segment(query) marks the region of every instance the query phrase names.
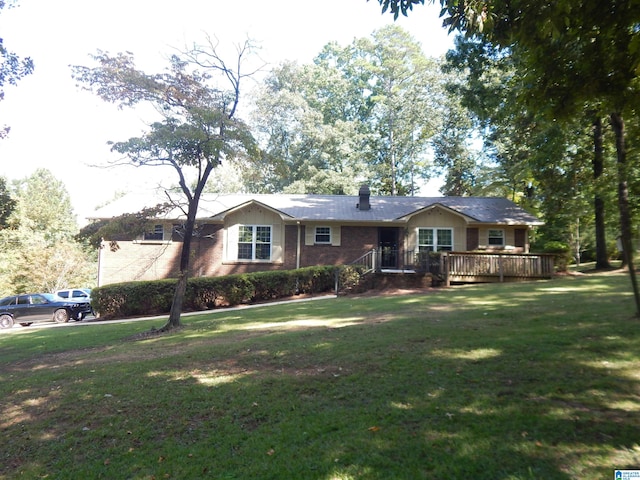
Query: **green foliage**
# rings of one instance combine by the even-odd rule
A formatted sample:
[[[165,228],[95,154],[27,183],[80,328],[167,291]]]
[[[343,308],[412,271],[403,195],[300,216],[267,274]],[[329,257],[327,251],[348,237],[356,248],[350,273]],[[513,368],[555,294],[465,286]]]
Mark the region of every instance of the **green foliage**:
[[[288,271],[272,271],[238,274],[216,277],[196,277],[188,280],[183,305],[184,311],[194,311],[210,309],[225,305],[230,306],[250,302],[261,302],[301,294],[312,294],[330,291],[334,286],[334,266],[309,267]],[[107,285],[92,290],[93,307],[102,318],[128,317],[132,316],[166,314],[171,308],[177,281],[173,278],[164,280],[131,282]]]
[[[543,249],[543,253],[550,253],[554,254],[554,264],[557,271],[563,272],[567,271],[568,265],[570,263],[572,255],[572,251],[571,246],[567,244],[559,241],[550,241],[545,243]]]
[[[0,177],[0,230],[7,227],[9,219],[16,207],[16,202],[9,191],[6,179],[4,177]]]
[[[156,218],[175,207],[169,203],[164,203],[151,207],[145,208],[139,212],[125,214],[108,219],[103,219],[92,222],[83,227],[76,236],[76,239],[82,242],[86,242],[95,248],[100,248],[103,239],[115,240],[119,238],[124,238],[131,239],[141,235],[149,230]]]
[[[265,154],[258,162],[258,183],[261,190],[272,191],[337,192],[355,191],[367,179],[376,193],[408,194],[415,190],[417,180],[430,177],[427,152],[429,141],[437,129],[440,116],[437,109],[443,102],[438,61],[424,57],[420,44],[399,26],[388,26],[372,33],[371,37],[356,39],[345,47],[332,42],[324,46],[312,65],[282,64],[266,79],[256,98],[255,126]],[[257,182],[252,176],[252,186]]]
[[[9,196],[15,202],[15,206],[7,220],[5,229],[0,229],[0,242],[11,247],[0,250],[0,296],[29,292],[49,292],[68,287],[92,287],[96,280],[96,250],[92,250],[85,244],[74,239],[77,229],[69,196],[63,183],[55,178],[49,170],[41,169],[36,171],[29,177],[15,182]]]
[[[394,20],[398,18],[400,13],[407,17],[408,12],[412,10],[414,5],[424,4],[424,0],[378,0],[382,8],[382,13],[384,14],[388,11],[394,16]]]

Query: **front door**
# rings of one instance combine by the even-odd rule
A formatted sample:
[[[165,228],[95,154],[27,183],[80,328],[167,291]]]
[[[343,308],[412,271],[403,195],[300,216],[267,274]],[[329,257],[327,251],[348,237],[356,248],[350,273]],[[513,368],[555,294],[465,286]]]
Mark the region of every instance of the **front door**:
[[[396,228],[383,227],[379,229],[379,238],[380,264],[381,268],[391,268],[393,269],[398,268],[398,229]]]

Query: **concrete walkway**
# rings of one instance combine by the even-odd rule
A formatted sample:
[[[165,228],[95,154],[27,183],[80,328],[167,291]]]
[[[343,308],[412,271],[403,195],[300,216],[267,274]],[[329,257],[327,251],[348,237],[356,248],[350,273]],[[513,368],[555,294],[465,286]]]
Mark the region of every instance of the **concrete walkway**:
[[[104,320],[94,317],[87,318],[81,321],[73,321],[66,323],[42,322],[33,324],[28,327],[23,327],[16,325],[10,329],[3,329],[0,333],[6,333],[19,332],[26,333],[38,329],[44,328],[81,326],[94,325],[104,325],[137,321],[144,320],[168,320],[169,315],[158,315],[160,316],[136,317],[122,319]],[[276,305],[291,304],[321,300],[334,299],[338,297],[335,295],[326,295],[324,296],[317,296],[298,299],[286,300],[228,307],[214,309],[210,310],[190,312],[183,312],[181,317],[209,314],[223,313],[235,310],[240,310],[271,306]]]

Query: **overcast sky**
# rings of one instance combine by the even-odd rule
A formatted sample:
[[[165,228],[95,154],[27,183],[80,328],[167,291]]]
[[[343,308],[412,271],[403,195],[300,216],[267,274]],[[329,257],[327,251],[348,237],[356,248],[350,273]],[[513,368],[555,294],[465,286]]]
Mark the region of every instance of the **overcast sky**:
[[[150,73],[161,71],[165,64],[163,58],[175,49],[201,41],[207,34],[218,38],[223,46],[231,47],[250,37],[261,46],[260,57],[273,66],[287,59],[308,64],[327,42],[334,41],[346,46],[355,38],[368,36],[377,29],[394,21],[390,14],[381,15],[378,0],[246,0],[239,2],[224,0],[114,0],[20,0],[16,8],[4,9],[0,15],[0,36],[9,50],[35,60],[35,72],[19,82],[17,87],[5,86],[5,100],[0,103],[0,125],[10,125],[11,132],[8,138],[0,141],[0,175],[12,180],[25,178],[38,168],[47,168],[66,185],[80,224],[99,205],[112,198],[116,192],[141,190],[157,185],[157,180],[150,181],[150,169],[126,167],[107,169],[94,167],[114,159],[107,144],[108,140],[119,141],[138,135],[145,129],[144,119],[130,111],[120,111],[89,93],[80,91],[71,77],[70,65],[92,65],[89,55],[99,50],[114,53],[128,51],[135,55],[138,65]],[[440,56],[452,47],[453,40],[441,26],[437,6],[417,6],[410,18],[400,18],[397,23],[413,35],[428,56]]]

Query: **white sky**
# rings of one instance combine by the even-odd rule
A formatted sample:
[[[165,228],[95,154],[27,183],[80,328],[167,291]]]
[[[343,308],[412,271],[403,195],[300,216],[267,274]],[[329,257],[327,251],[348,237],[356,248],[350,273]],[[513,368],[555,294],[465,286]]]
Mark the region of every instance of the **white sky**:
[[[241,43],[248,37],[261,44],[260,57],[273,66],[287,59],[308,64],[330,40],[346,46],[355,38],[367,37],[375,30],[394,21],[390,14],[381,15],[378,0],[248,0],[233,2],[226,0],[36,0],[20,0],[16,8],[4,9],[0,15],[0,35],[8,49],[23,57],[30,56],[35,62],[35,73],[22,79],[17,87],[5,86],[5,100],[0,103],[0,125],[10,125],[10,137],[0,141],[0,175],[12,180],[25,178],[38,168],[47,168],[66,185],[80,224],[99,205],[112,198],[116,192],[133,191],[157,186],[150,168],[119,167],[108,169],[96,167],[116,158],[109,150],[108,141],[122,141],[141,134],[145,128],[144,120],[131,111],[120,111],[91,94],[79,90],[71,76],[69,65],[94,66],[89,55],[101,50],[113,53],[128,51],[134,54],[138,65],[149,73],[160,72],[166,64],[162,59],[174,49],[201,41],[206,34],[217,37],[223,47]],[[432,56],[443,55],[454,43],[441,26],[437,6],[417,6],[408,18],[401,17],[397,23],[408,31],[422,44],[425,54]],[[166,184],[176,184],[175,177],[170,177]]]

